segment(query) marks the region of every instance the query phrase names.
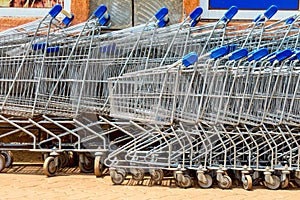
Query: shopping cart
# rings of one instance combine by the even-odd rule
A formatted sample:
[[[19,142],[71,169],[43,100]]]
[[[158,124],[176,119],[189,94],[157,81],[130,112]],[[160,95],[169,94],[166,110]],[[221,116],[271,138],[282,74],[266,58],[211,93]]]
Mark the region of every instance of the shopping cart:
[[[268,45],[270,38],[260,36],[265,32],[260,32],[259,43],[252,43],[255,51],[248,53],[248,49],[242,49],[216,60],[203,57],[194,68],[186,69],[177,64],[125,74],[121,77],[111,78],[110,92],[111,96],[112,114],[135,120],[158,125],[171,125],[172,133],[159,130],[165,129],[160,127],[155,130],[163,135],[159,140],[164,142],[162,146],[158,145],[147,151],[147,143],[155,142],[157,136],[153,137],[150,133],[142,138],[133,141],[126,146],[110,154],[105,164],[112,166],[111,176],[114,183],[121,184],[124,180],[124,169],[134,169],[132,173],[135,178],[138,173],[140,178],[143,171],[136,168],[151,170],[170,169],[171,162],[165,158],[174,157],[173,161],[178,169],[175,177],[180,186],[188,188],[191,184],[191,178],[182,172],[187,168],[197,170],[199,184],[208,188],[212,183],[211,175],[203,173],[207,171],[214,172],[220,188],[230,188],[232,183],[231,178],[227,175],[227,171],[233,171],[242,182],[245,189],[252,189],[252,177],[254,181],[263,176],[267,187],[271,189],[276,189],[281,186],[286,188],[289,181],[287,174],[293,174],[295,181],[299,183],[298,170],[299,161],[297,136],[290,134],[285,127],[285,132],[267,126],[281,126],[283,117],[282,106],[290,105],[287,98],[295,96],[294,90],[288,88],[295,87],[295,82],[291,84],[291,66],[295,67],[297,52],[288,49],[280,51],[280,48],[292,47],[297,48],[297,40],[298,30],[291,31],[292,27],[288,22],[286,31],[282,31],[283,39],[279,39],[272,42],[269,50],[274,53],[268,55],[268,49],[259,47]],[[176,143],[182,157],[188,151],[188,156],[178,163],[177,154],[171,146]],[[195,156],[192,148],[202,147],[203,153],[197,151],[200,155]],[[195,131],[201,140],[197,145],[193,145],[191,141],[195,141]],[[228,47],[223,47],[211,53],[228,52]],[[184,128],[187,124],[196,124],[196,129]],[[272,31],[279,30],[275,24],[270,26]],[[247,41],[251,37],[247,36],[245,40],[239,38],[235,41]],[[239,126],[246,127],[246,131],[242,132]],[[196,119],[191,117],[196,109]],[[118,154],[125,154],[125,156],[118,158]],[[297,126],[294,124],[286,123],[290,126]],[[162,177],[159,171],[156,175]],[[268,30],[267,35],[273,33]],[[180,135],[183,130],[185,136]],[[289,43],[290,39],[295,42]],[[248,98],[252,99],[250,104]],[[244,109],[250,111],[245,113]],[[282,159],[279,164],[278,159]],[[288,167],[284,166],[284,162]]]

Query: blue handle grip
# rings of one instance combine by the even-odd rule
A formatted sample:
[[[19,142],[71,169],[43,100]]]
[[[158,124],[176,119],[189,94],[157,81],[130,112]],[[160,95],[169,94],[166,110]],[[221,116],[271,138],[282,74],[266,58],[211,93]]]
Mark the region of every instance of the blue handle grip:
[[[282,51],[281,51],[277,53],[276,54],[276,58],[278,61],[282,61],[286,59],[287,58],[288,58],[293,55],[293,53],[291,49],[287,49]]]
[[[108,13],[107,15],[103,15],[98,21],[100,25],[105,26],[108,24],[110,19],[110,15]]]
[[[231,60],[238,60],[247,56],[248,54],[248,50],[245,48],[237,50],[233,52],[232,52],[230,57],[228,58]]]
[[[191,25],[189,26],[193,27],[199,22],[201,14],[202,14],[203,10],[201,7],[197,7],[197,8],[193,10],[191,14],[188,16],[192,19],[190,21]]]
[[[101,4],[94,12],[93,14],[98,18],[100,18],[106,13],[107,9],[107,7],[103,4]]]
[[[227,54],[228,54],[228,46],[221,46],[223,47],[219,47],[217,48],[212,50],[210,54],[210,57],[216,59],[221,57]]]
[[[32,44],[32,49],[35,51],[42,49],[45,49],[46,45],[46,44],[47,43],[44,42],[40,43]]]
[[[264,48],[256,50],[252,52],[251,51],[249,58],[248,56],[248,61],[250,62],[254,60],[256,61],[260,61],[259,60],[267,55],[268,55],[268,50],[267,48]]]
[[[295,19],[294,17],[292,17],[288,18],[285,22],[286,24],[290,24],[294,23]]]
[[[169,22],[170,21],[169,18],[165,18],[167,19],[163,18],[157,22],[157,25],[162,28],[163,27],[165,27]]]
[[[190,53],[186,55],[182,58],[182,64],[186,67],[190,66],[191,65],[192,65],[197,62],[198,58],[198,57],[197,53],[193,52]]]
[[[51,15],[54,19],[62,10],[62,6],[60,4],[56,4],[56,5],[52,7],[53,8],[49,11],[49,15]]]
[[[278,7],[274,5],[271,6],[265,11],[264,16],[269,19],[271,19],[274,14],[276,14],[278,10]]]
[[[238,7],[234,6],[231,6],[226,13],[225,13],[223,18],[221,19],[225,22],[228,22],[235,16],[238,11]]]
[[[71,14],[72,17],[70,18],[66,16],[62,21],[66,26],[69,26],[71,22],[72,22],[74,18],[74,14]]]
[[[57,47],[48,47],[46,51],[48,52],[46,53],[57,53],[59,50],[59,46],[55,46]]]
[[[162,19],[166,16],[168,15],[168,8],[166,7],[162,7],[161,9],[156,12],[154,16],[155,16],[157,20],[161,20]]]

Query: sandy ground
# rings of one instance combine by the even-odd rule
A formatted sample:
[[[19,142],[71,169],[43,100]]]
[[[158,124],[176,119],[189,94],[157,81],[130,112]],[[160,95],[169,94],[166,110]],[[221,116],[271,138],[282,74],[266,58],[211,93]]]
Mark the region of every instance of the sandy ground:
[[[300,199],[300,188],[293,188],[291,185],[289,189],[272,191],[259,186],[255,187],[252,191],[245,191],[239,186],[229,190],[222,190],[215,186],[210,189],[202,189],[198,187],[183,189],[176,187],[174,181],[170,179],[165,179],[161,185],[151,185],[148,177],[143,181],[138,182],[129,178],[120,186],[113,185],[108,174],[101,178],[95,178],[93,174],[80,174],[78,168],[67,168],[60,172],[57,176],[49,178],[44,176],[40,165],[27,166],[23,165],[14,165],[12,168],[4,170],[0,175],[0,199],[61,199],[148,199],[201,199],[205,200],[214,199],[231,200],[236,199],[240,200],[259,199],[267,200],[268,199]]]

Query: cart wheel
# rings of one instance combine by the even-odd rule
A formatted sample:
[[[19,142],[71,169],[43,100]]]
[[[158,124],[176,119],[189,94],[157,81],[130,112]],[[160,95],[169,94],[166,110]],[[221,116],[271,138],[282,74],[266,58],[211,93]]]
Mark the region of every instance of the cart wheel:
[[[218,182],[218,186],[222,189],[227,189],[231,188],[232,184],[232,180],[228,175],[224,175],[223,177],[223,181],[222,182]]]
[[[102,176],[104,167],[102,162],[101,160],[101,156],[97,156],[95,157],[94,166],[94,173],[96,177],[100,177]]]
[[[3,151],[0,153],[4,156],[5,160],[5,168],[9,168],[13,163],[14,157],[13,159],[13,155],[11,151]]]
[[[84,157],[84,161],[83,163],[79,161],[79,167],[81,172],[86,173],[93,173],[94,167],[94,159],[92,157],[88,156],[85,155]]]
[[[6,161],[5,163],[5,158],[1,153],[0,155],[0,173],[5,167],[5,165]]]
[[[289,185],[289,180],[287,177],[285,180],[281,182],[281,188],[283,188],[283,189],[288,187]]]
[[[207,182],[208,183],[204,183],[198,180],[198,183],[201,188],[210,188],[212,186],[213,182],[212,178],[209,174],[205,174],[205,175]]]
[[[111,177],[112,182],[116,185],[120,185],[124,182],[125,178],[124,174],[119,172],[116,172],[116,176],[115,177]]]
[[[184,181],[182,181],[178,182],[180,187],[184,188],[188,188],[192,186],[192,178],[188,175],[184,175]]]
[[[163,177],[164,177],[164,173],[163,170],[159,169],[158,170],[154,170],[154,174],[151,174],[151,179],[156,182],[158,182],[162,181]]]
[[[145,174],[143,169],[136,169],[137,173],[134,175],[132,175],[132,178],[135,180],[139,181],[143,180]]]
[[[245,181],[243,183],[243,188],[246,190],[251,190],[252,188],[252,177],[249,175],[245,175]]]
[[[49,177],[54,176],[58,169],[58,167],[55,162],[55,158],[51,156],[49,156],[49,158],[48,156],[44,162],[43,167],[44,174]]]
[[[268,188],[274,190],[278,189],[280,187],[281,183],[280,178],[278,176],[274,175],[272,175],[272,177],[274,181],[274,185],[273,185],[269,183],[265,182],[267,187]]]

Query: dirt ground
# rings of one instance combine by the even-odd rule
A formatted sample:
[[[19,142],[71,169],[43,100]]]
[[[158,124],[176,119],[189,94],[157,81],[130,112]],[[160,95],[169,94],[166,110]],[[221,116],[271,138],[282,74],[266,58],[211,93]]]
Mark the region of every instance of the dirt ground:
[[[172,179],[167,179],[163,180],[162,185],[151,185],[150,177],[146,177],[144,181],[135,181],[129,178],[120,186],[113,185],[107,172],[103,178],[97,178],[92,174],[80,174],[78,168],[67,168],[60,172],[54,177],[48,178],[43,175],[41,164],[33,164],[30,166],[22,164],[15,164],[10,168],[3,171],[0,175],[0,199],[57,199],[106,199],[165,199],[195,199],[199,200],[203,199],[208,200],[213,199],[232,200],[236,199],[240,200],[259,199],[266,200],[271,199],[275,200],[280,199],[299,199],[300,195],[300,188],[294,188],[291,184],[289,189],[273,191],[261,186],[257,186],[251,191],[246,191],[239,186],[235,186],[232,190],[222,190],[215,186],[210,189],[203,189],[196,187],[185,189],[178,188]]]

